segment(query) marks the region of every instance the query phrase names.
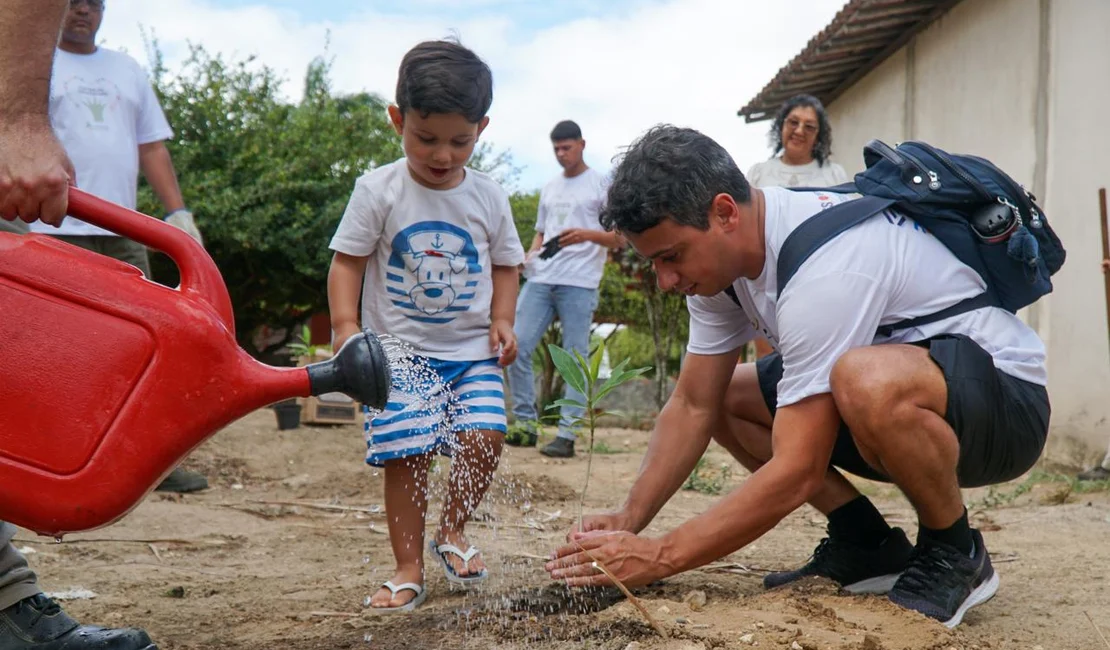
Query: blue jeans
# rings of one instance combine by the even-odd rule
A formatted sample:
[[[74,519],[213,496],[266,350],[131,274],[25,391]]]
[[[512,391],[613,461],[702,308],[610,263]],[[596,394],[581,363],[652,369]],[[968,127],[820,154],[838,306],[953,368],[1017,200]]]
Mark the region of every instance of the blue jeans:
[[[576,350],[586,357],[589,351],[589,338],[593,314],[598,304],[599,290],[570,286],[526,282],[519,295],[514,329],[518,342],[518,357],[508,370],[512,401],[512,412],[517,422],[529,422],[538,420],[532,364],[533,353],[556,315],[560,318],[562,333],[562,348],[569,350]],[[574,421],[584,415],[584,408],[561,407],[560,420],[557,436],[575,440]],[[585,402],[585,397],[568,384],[565,388],[564,398]]]

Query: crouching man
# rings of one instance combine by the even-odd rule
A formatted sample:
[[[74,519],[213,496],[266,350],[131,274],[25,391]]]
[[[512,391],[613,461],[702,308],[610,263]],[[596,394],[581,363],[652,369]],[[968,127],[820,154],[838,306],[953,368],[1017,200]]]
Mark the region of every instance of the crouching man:
[[[587,517],[546,567],[552,577],[574,586],[610,584],[593,560],[600,562],[628,586],[641,585],[709,563],[750,544],[807,501],[828,517],[828,532],[805,567],[766,576],[765,585],[772,588],[811,575],[828,577],[852,592],[888,593],[893,602],[955,627],[968,609],[993,597],[999,583],[981,534],[970,527],[959,489],[1013,480],[1032,467],[1044,447],[1049,419],[1043,342],[1019,318],[1001,308],[987,307],[919,326],[878,333],[880,328],[937,312],[985,291],[984,279],[905,215],[886,211],[838,235],[805,260],[779,296],[775,268],[785,238],[801,223],[849,197],[826,193],[752,188],[721,145],[695,131],[660,125],[633,143],[616,170],[602,221],[653,262],[660,288],[686,293],[690,315],[689,349],[674,392],[659,416],[639,474],[620,511]],[[638,536],[691,472],[713,438],[753,474],[709,510],[659,537]],[[845,479],[841,471],[898,485],[918,513],[919,529],[916,546]],[[758,333],[778,350],[754,364],[736,365],[740,349]]]

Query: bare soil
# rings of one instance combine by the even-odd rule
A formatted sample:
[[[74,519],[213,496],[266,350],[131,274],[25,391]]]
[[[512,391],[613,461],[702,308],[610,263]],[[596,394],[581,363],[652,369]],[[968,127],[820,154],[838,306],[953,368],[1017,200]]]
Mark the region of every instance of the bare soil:
[[[361,462],[364,448],[359,427],[309,427],[279,432],[271,411],[259,411],[225,429],[196,451],[185,466],[205,472],[213,487],[189,496],[153,494],[117,525],[54,542],[23,531],[19,538],[48,593],[89,590],[96,596],[65,600],[66,609],[85,623],[146,627],[162,649],[372,649],[473,648],[567,650],[573,648],[706,650],[756,647],[799,650],[1033,650],[1110,649],[1098,632],[1110,637],[1110,500],[1106,490],[1080,493],[1038,471],[1031,480],[966,493],[974,523],[983,531],[1002,581],[997,597],[971,612],[954,632],[878,597],[849,597],[821,580],[768,592],[760,584],[764,572],[801,565],[823,534],[824,519],[808,507],[793,514],[764,538],[718,563],[635,591],[669,634],[661,639],[628,601],[614,591],[571,592],[546,578],[541,561],[563,538],[575,516],[586,464],[583,455],[568,461],[546,460],[533,449],[508,449],[496,484],[470,529],[471,539],[483,549],[494,576],[476,592],[452,591],[437,566],[429,563],[429,601],[412,615],[371,616],[363,602],[393,570],[381,498],[381,476]],[[609,453],[595,457],[586,508],[595,511],[618,506],[635,476],[649,433],[616,429],[598,432]],[[665,508],[647,533],[658,533],[707,508],[718,497],[684,489]],[[890,486],[859,482],[893,523],[914,536],[917,523],[907,502]],[[731,460],[715,445],[703,470],[713,474]],[[725,490],[743,481],[744,473],[733,463]],[[440,491],[449,463],[440,460],[435,481]]]

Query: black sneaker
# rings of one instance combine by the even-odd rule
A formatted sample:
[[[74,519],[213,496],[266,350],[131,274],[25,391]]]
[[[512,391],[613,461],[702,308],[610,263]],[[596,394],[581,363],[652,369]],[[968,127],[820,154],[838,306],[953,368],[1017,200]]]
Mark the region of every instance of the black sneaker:
[[[65,613],[56,602],[41,593],[22,600],[0,612],[0,650],[158,650],[145,631],[131,628],[123,629],[110,629],[80,625]]]
[[[558,458],[570,458],[575,455],[574,448],[574,440],[560,437],[556,437],[553,441],[540,450],[543,455]]]
[[[1096,466],[1096,467],[1080,473],[1075,477],[1080,481],[1110,481],[1110,469],[1107,469],[1101,466]]]
[[[771,573],[764,577],[764,587],[773,588],[810,576],[826,577],[836,582],[845,590],[854,594],[880,594],[889,592],[913,556],[914,548],[901,528],[893,528],[878,548],[861,546],[829,536],[821,540],[808,563],[796,570]]]
[[[986,602],[998,591],[999,579],[993,568],[981,534],[973,529],[974,557],[969,557],[954,547],[926,540],[919,543],[912,560],[889,594],[889,600],[903,607],[914,610],[939,621],[948,628],[956,627],[970,608]]]
[[[207,489],[209,486],[207,479],[202,475],[198,473],[189,471],[178,467],[173,470],[154,490],[162,492],[189,493]]]

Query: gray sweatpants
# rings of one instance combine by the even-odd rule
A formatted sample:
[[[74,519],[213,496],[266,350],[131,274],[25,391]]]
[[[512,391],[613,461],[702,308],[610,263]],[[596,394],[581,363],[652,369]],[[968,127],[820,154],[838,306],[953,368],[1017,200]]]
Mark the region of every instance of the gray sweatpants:
[[[17,527],[5,522],[0,522],[0,609],[4,609],[26,598],[41,593],[35,573],[29,568],[26,559],[12,544],[12,540],[17,531]]]

